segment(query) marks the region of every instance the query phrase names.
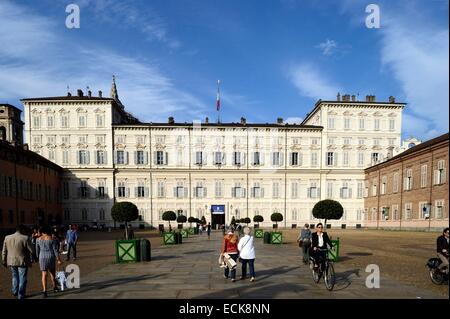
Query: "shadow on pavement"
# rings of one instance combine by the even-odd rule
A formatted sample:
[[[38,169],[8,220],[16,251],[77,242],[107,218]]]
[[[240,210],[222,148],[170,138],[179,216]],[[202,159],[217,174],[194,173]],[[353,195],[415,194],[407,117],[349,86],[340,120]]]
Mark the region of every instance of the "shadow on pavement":
[[[337,291],[345,289],[350,286],[352,282],[350,277],[352,277],[352,275],[357,275],[355,276],[360,277],[360,269],[354,269],[343,272],[334,274],[336,275],[336,278],[334,290],[335,291]]]

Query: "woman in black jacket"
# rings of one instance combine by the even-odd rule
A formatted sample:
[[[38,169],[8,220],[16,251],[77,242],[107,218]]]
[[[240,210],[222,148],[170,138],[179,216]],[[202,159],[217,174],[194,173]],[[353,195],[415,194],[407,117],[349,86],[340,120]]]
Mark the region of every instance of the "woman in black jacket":
[[[311,241],[310,256],[312,256],[315,261],[315,267],[318,267],[320,260],[324,260],[321,258],[326,258],[326,253],[325,251],[321,251],[318,249],[325,249],[329,248],[327,246],[331,247],[333,246],[331,241],[326,232],[323,232],[323,225],[322,223],[318,223],[316,227],[317,228],[316,232],[312,234]]]

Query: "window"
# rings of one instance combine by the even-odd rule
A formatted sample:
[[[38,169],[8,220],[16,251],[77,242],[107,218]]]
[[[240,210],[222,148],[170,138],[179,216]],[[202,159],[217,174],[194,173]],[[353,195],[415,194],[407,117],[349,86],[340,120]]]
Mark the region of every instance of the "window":
[[[49,115],[48,117],[47,115],[47,127],[49,128],[53,128],[54,126],[54,117],[53,115]]]
[[[293,181],[291,184],[291,198],[298,198],[298,183],[297,181]]]
[[[273,186],[272,190],[273,198],[279,198],[279,182],[273,182],[272,186]]]
[[[335,129],[335,118],[333,117],[328,117],[328,129]]]
[[[100,221],[104,221],[105,219],[105,211],[102,207],[99,211],[99,219]]]
[[[87,137],[86,135],[82,135],[78,137],[78,143],[81,144],[86,144],[87,142]]]
[[[163,181],[158,181],[157,184],[157,195],[160,199],[161,198],[165,197],[165,182]]]
[[[363,166],[364,164],[364,154],[363,152],[359,152],[358,155],[358,166]]]
[[[335,156],[334,152],[327,152],[326,159],[326,165],[329,166],[334,166],[335,164]]]
[[[117,152],[116,150],[116,163],[119,164],[127,164],[127,161],[128,153],[122,150],[118,150]]]
[[[198,151],[194,154],[196,155],[195,158],[195,164],[198,165],[203,165],[203,153],[202,151]]]
[[[430,207],[427,202],[419,202],[419,210],[420,218],[423,219],[428,219],[430,216]]]
[[[380,145],[380,140],[382,140],[378,138],[374,138],[373,141],[373,145],[378,146]]]
[[[63,182],[63,199],[69,199],[69,194],[70,196],[69,189],[69,183],[67,182]]]
[[[281,154],[280,152],[273,152],[272,155],[272,165],[274,166],[278,166],[282,165],[282,161]]]
[[[412,190],[413,182],[412,169],[407,169],[406,172],[404,180],[404,190],[408,191],[411,190]]]
[[[349,152],[344,152],[343,155],[343,166],[348,167],[349,165]]]
[[[143,135],[139,135],[137,136],[136,137],[136,144],[139,144],[144,145],[145,143],[145,137],[147,136]]]
[[[346,117],[345,119],[344,117],[344,129],[350,129],[351,127],[350,128],[351,124],[350,126],[351,123],[350,118]]]
[[[389,138],[388,141],[388,145],[391,146],[395,146],[396,142],[396,139],[394,138]]]
[[[55,144],[56,138],[57,137],[53,135],[49,135],[48,137],[47,135],[47,144]]]
[[[70,136],[66,135],[62,135],[61,138],[61,143],[66,145],[70,144]]]
[[[349,183],[346,181],[345,180],[342,184],[341,193],[341,198],[346,199],[351,198],[352,196],[352,191],[350,187],[349,189]]]
[[[105,143],[105,136],[103,135],[97,135],[95,136],[96,144],[104,145]]]
[[[387,177],[385,176],[383,176],[381,182],[381,188],[380,193],[381,195],[385,195],[386,194],[387,184]]]
[[[167,165],[168,161],[167,161],[168,159],[167,152],[161,151],[156,151],[155,154],[155,164],[158,165]],[[142,151],[142,158],[141,158],[144,162],[144,154]],[[139,154],[136,155],[139,156]]]
[[[404,218],[407,219],[411,219],[412,215],[412,203],[405,203],[405,211]]]
[[[320,193],[320,188],[317,187],[317,182],[311,182],[310,184],[310,188],[308,190],[308,197],[313,198],[318,198]]]
[[[301,166],[302,164],[302,154],[297,152],[292,152],[291,155],[290,162],[291,166]]]
[[[236,182],[234,187],[232,189],[232,197],[237,198],[242,198],[246,196],[245,193],[245,188],[241,187],[241,186],[240,182]]]
[[[85,150],[79,150],[78,153],[78,164],[82,165],[86,165],[89,164],[89,152]]]
[[[318,165],[318,153],[316,152],[312,152],[311,155],[311,166],[313,167],[317,167]]]
[[[88,210],[84,208],[83,208],[81,212],[82,212],[82,221],[87,221],[88,219]]]
[[[40,116],[33,116],[33,127],[36,128],[40,128]]]
[[[214,165],[221,165],[225,163],[223,163],[224,161],[224,156],[222,152],[214,152]]]
[[[380,120],[378,119],[374,119],[374,130],[376,131],[380,130]]]
[[[147,153],[141,150],[137,150],[139,151],[135,151],[135,164],[139,165],[143,165],[146,164],[146,157]]]
[[[293,139],[292,137],[292,144],[295,145],[299,145],[301,140],[302,139],[298,137],[294,137]]]
[[[397,172],[396,171],[393,175],[393,193],[397,193],[398,192],[399,180],[399,173]]]
[[[349,137],[343,139],[343,144],[348,146],[351,145],[351,138],[347,138]]]
[[[372,165],[376,164],[376,162],[377,164],[380,158],[379,153],[372,153],[371,156]]]
[[[298,209],[294,209],[293,208],[291,217],[292,221],[296,221],[298,217],[297,210]]]
[[[438,166],[437,170],[434,171],[434,183],[435,185],[444,184],[446,179],[446,173],[445,164],[445,160],[439,160],[438,162]]]
[[[260,152],[254,152],[253,155],[253,163],[251,164],[256,165],[260,165],[261,163],[261,156]]]
[[[81,182],[79,190],[79,197],[82,198],[88,198],[89,196],[89,190],[86,181],[81,181]]]
[[[399,216],[398,205],[392,205],[392,219],[394,220],[398,220],[399,218]]]
[[[156,136],[155,139],[157,144],[165,144],[165,136],[163,135],[158,135],[160,136]]]
[[[335,138],[330,138],[332,137],[328,138],[328,144],[330,145],[334,145],[335,143]]]
[[[186,190],[186,193],[185,190],[186,189],[183,185],[183,182],[178,182],[177,185],[174,190],[174,197],[179,198],[183,198],[188,195]]]
[[[363,198],[363,182],[358,182],[357,185],[357,197],[358,199]]]
[[[233,152],[233,165],[237,165],[238,166],[242,164],[243,164],[242,161],[241,156],[241,152]]]
[[[69,122],[68,115],[64,114],[62,115],[61,116],[61,127],[64,128],[68,128],[69,126]]]
[[[318,145],[319,143],[319,139],[317,138],[311,138],[311,145]]]
[[[333,183],[332,181],[328,181],[327,184],[327,198],[329,199],[333,198]]]
[[[358,138],[358,145],[365,145],[365,139],[364,138],[360,138],[359,140]]]
[[[78,126],[84,128],[82,127],[86,127],[86,115],[79,115],[78,118]]]
[[[51,161],[55,161],[55,151],[53,149],[49,149],[51,150],[48,150],[48,159]]]
[[[96,114],[96,127],[104,127],[104,115],[102,114]]]
[[[117,135],[116,138],[116,143],[119,144],[125,144],[126,139],[125,135]]]
[[[143,182],[139,182],[138,185],[135,190],[135,197],[140,198],[146,197],[146,191],[145,186]]]
[[[261,187],[259,182],[255,182],[253,188],[252,187],[252,192],[251,197],[258,198],[263,198],[264,196],[264,189]]]
[[[180,135],[178,135],[176,139],[176,143],[179,144],[184,144],[184,136]]]
[[[106,151],[101,150],[97,150],[96,153],[96,164],[101,165],[107,164],[106,163]]]
[[[427,165],[422,165],[421,168],[421,186],[422,188],[427,186]]]
[[[117,196],[120,197],[127,197],[127,190],[125,186],[125,182],[121,181],[119,183],[118,181]]]
[[[357,220],[360,221],[363,219],[363,215],[364,211],[363,209],[358,209],[357,212]]]
[[[389,122],[389,129],[390,131],[394,131],[395,129],[395,119],[390,119]]]
[[[442,200],[436,200],[435,203],[435,217],[436,219],[440,219],[443,218],[444,205],[444,201]]]
[[[106,182],[104,180],[100,180],[98,183],[97,193],[97,197],[102,198],[106,197],[105,196],[105,192],[106,194],[105,188]]]
[[[376,179],[373,179],[372,186],[372,196],[377,196],[377,184]]]
[[[216,180],[215,183],[215,197],[217,197],[219,198],[223,196],[223,181],[220,180]]]
[[[364,130],[365,128],[365,119],[363,118],[359,118],[359,128],[360,130]]]
[[[33,138],[33,143],[36,144],[42,144],[42,135],[34,135]]]

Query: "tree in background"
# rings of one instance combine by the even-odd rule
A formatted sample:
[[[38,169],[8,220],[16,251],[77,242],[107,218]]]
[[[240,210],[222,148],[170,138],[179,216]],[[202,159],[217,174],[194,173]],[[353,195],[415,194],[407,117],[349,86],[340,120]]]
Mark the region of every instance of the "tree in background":
[[[128,226],[128,222],[134,221],[135,220],[139,217],[139,213],[138,209],[136,205],[130,202],[118,202],[113,205],[111,209],[111,216],[115,222],[124,222],[125,224],[125,235],[126,239],[129,239]]]
[[[336,201],[328,199],[317,202],[313,208],[313,211],[312,211],[314,218],[323,219],[325,219],[324,226],[325,230],[326,228],[327,220],[332,219],[337,220],[341,218],[343,216],[344,210],[341,204],[337,201]]]

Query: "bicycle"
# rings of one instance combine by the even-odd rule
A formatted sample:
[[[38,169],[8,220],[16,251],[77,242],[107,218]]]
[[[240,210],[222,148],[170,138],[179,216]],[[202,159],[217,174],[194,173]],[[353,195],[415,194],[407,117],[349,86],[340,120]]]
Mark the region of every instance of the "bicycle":
[[[335,283],[335,274],[334,267],[332,261],[328,257],[328,249],[321,249],[319,247],[317,251],[325,252],[325,258],[319,254],[318,259],[319,266],[314,268],[315,262],[314,258],[310,256],[310,268],[312,271],[312,276],[315,283],[319,283],[321,277],[324,276],[324,280],[325,284],[327,290],[332,291],[334,287]]]

